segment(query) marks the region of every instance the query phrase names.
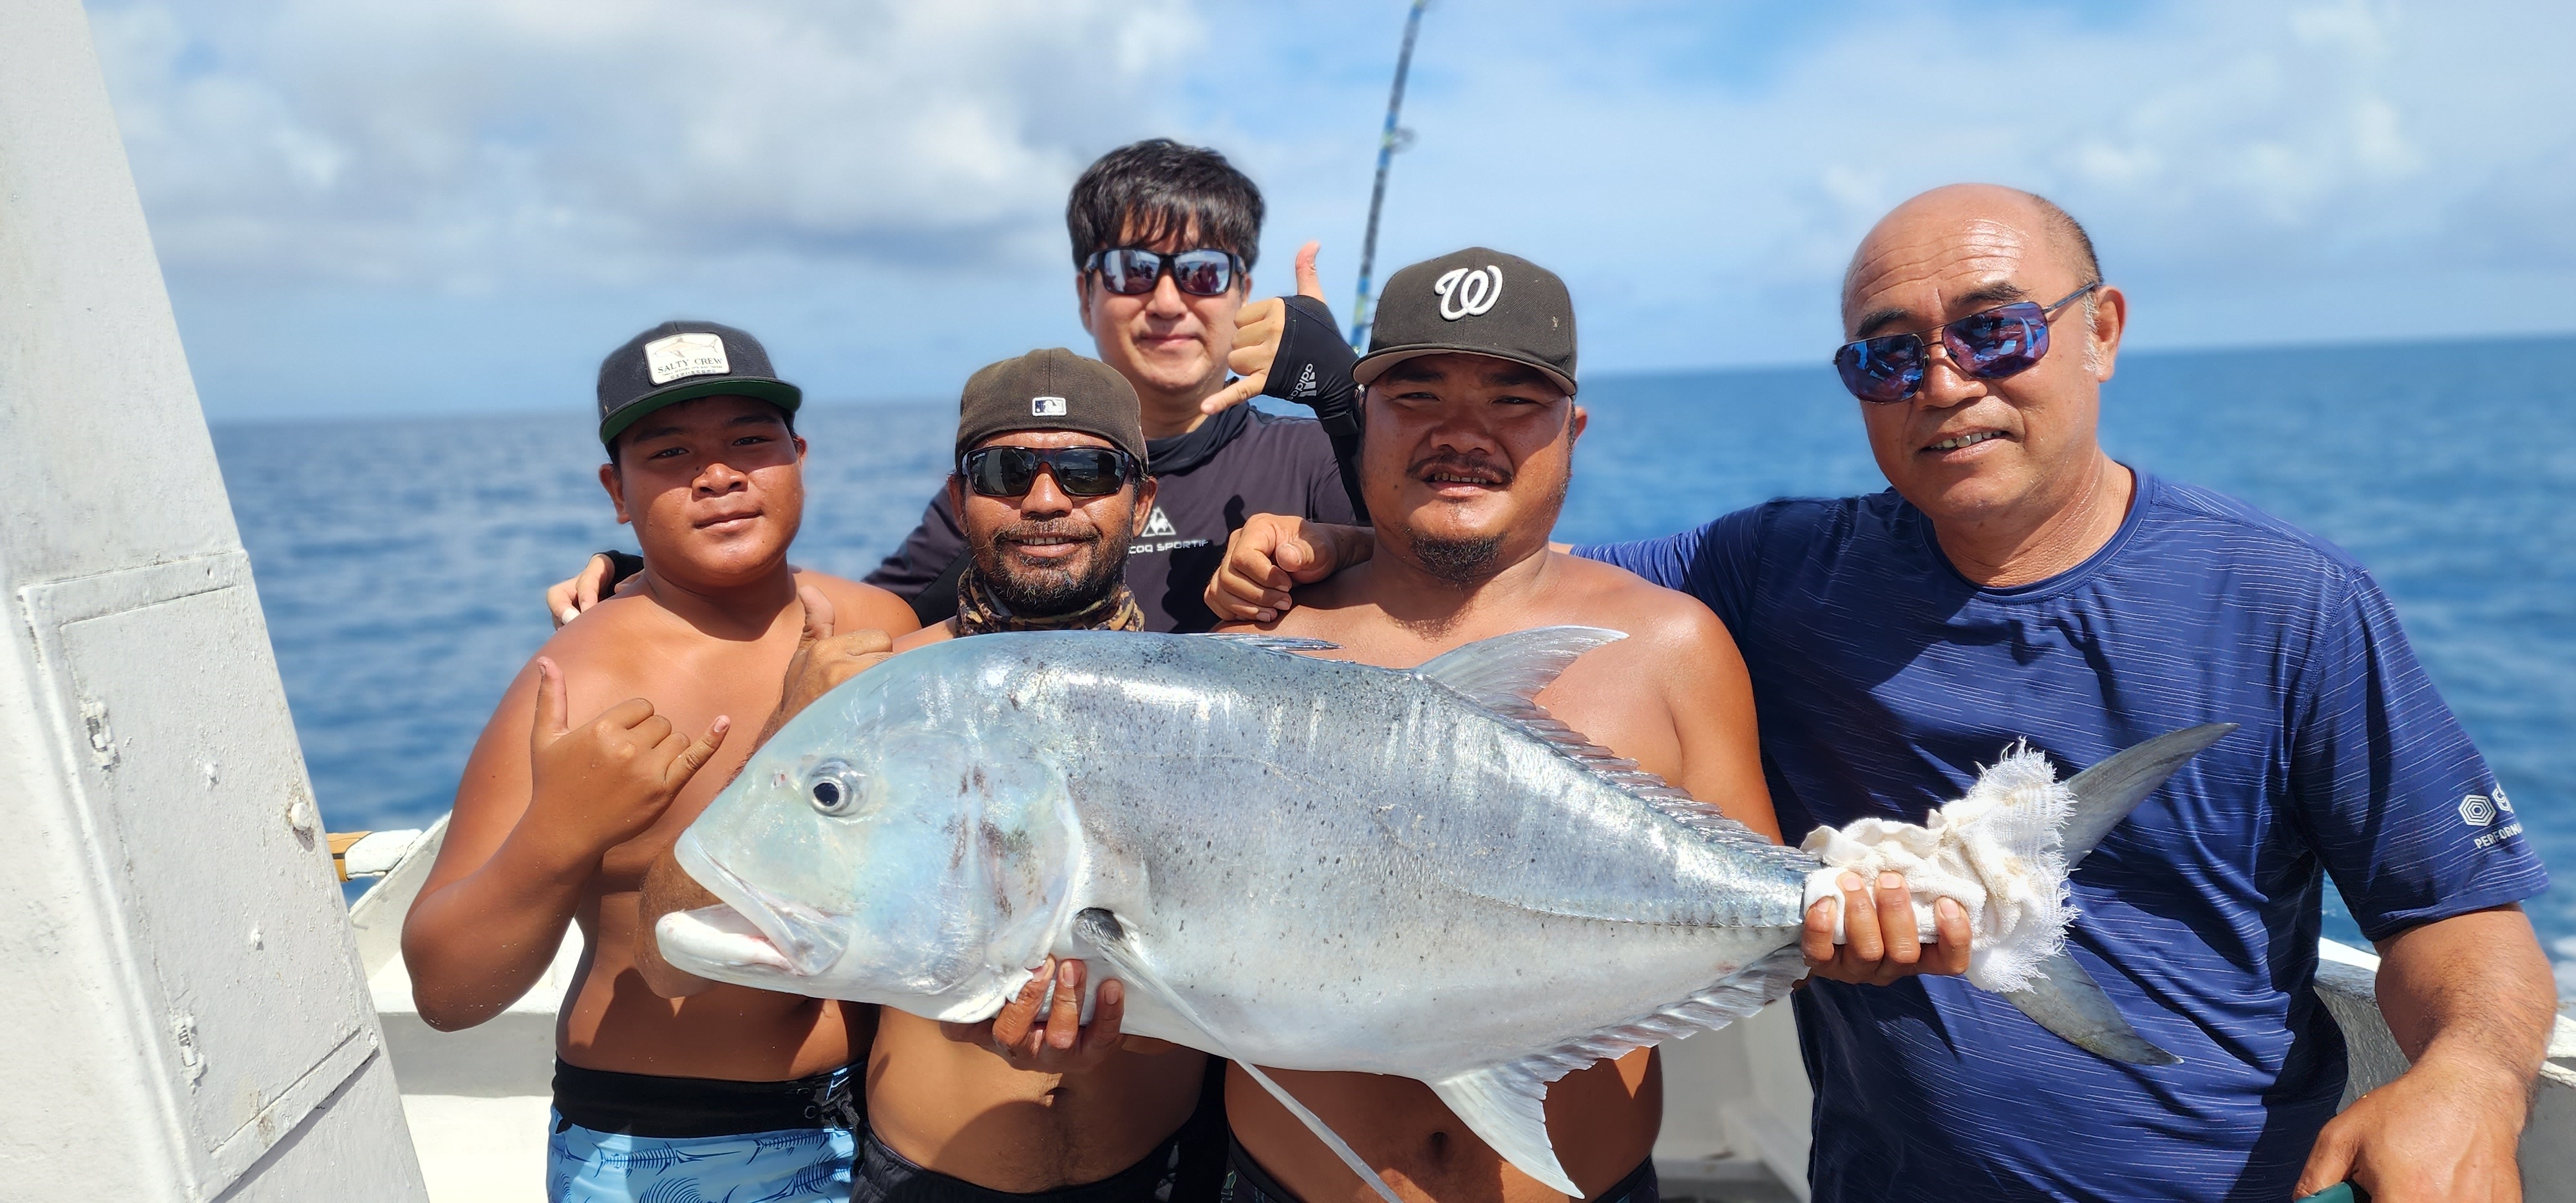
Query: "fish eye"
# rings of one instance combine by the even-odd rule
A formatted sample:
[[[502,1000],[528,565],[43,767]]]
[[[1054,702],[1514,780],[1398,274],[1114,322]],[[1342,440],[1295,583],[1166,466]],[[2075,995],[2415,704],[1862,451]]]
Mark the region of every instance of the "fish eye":
[[[806,789],[808,800],[816,811],[827,816],[841,817],[853,814],[864,800],[866,789],[866,777],[844,761],[832,760],[817,765],[811,772]]]

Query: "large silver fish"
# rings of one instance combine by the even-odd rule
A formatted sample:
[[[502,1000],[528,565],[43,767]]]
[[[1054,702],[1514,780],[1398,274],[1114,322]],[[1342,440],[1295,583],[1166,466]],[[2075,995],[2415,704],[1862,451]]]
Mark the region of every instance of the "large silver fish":
[[[1131,985],[1125,1028],[1259,1066],[1403,1075],[1427,1082],[1475,1133],[1530,1176],[1573,1195],[1544,1129],[1547,1084],[1593,1061],[1730,1022],[1781,996],[1803,971],[1797,948],[1804,883],[1819,861],[1766,840],[1549,718],[1531,699],[1581,652],[1622,636],[1609,630],[1555,626],[1481,641],[1402,672],[1293,654],[1331,646],[1302,640],[1077,632],[986,635],[926,646],[859,674],[783,727],[677,842],[679,864],[727,905],[665,917],[656,931],[668,960],[701,976],[775,990],[879,1003],[948,1022],[990,1018],[1048,954],[1104,961]],[[2079,774],[2066,854],[2077,858],[2176,767],[2228,728],[2177,731]],[[2050,1029],[2108,1057],[2170,1061],[2127,1026],[2073,961],[2058,958],[2039,988],[2011,997]],[[1369,1182],[1378,1181],[1310,1112],[1282,1098]]]

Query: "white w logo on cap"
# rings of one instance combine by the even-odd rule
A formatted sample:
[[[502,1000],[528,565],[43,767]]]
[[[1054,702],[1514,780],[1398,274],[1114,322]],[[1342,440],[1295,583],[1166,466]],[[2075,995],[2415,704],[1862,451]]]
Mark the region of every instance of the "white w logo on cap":
[[[1467,316],[1485,314],[1497,303],[1502,286],[1502,275],[1498,265],[1490,265],[1481,271],[1462,267],[1449,270],[1435,281],[1434,290],[1441,299],[1439,310],[1444,320],[1455,321]]]

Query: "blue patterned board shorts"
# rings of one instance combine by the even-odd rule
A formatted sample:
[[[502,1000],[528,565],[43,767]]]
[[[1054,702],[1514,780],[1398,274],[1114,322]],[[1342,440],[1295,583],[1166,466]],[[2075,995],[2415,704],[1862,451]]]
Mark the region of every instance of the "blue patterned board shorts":
[[[847,1128],[802,1128],[726,1136],[667,1138],[600,1132],[564,1122],[557,1113],[548,1147],[547,1199],[554,1203],[845,1203],[850,1198],[855,1138]]]

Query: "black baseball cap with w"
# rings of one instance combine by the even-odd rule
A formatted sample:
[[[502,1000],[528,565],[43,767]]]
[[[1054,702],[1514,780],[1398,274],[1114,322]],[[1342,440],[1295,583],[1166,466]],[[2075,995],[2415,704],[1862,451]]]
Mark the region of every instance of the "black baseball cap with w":
[[[720,395],[743,396],[766,401],[793,415],[801,403],[801,389],[777,378],[765,349],[757,339],[740,329],[707,321],[669,321],[636,335],[601,362],[597,390],[603,444],[613,444],[617,435],[648,414],[681,401]]]
[[[1575,321],[1569,290],[1557,274],[1520,257],[1481,247],[1470,247],[1402,268],[1389,278],[1379,297],[1368,348],[1353,369],[1353,378],[1364,387],[1389,368],[1408,359],[1444,353],[1465,353],[1499,358],[1537,369],[1571,396],[1577,391]]]

